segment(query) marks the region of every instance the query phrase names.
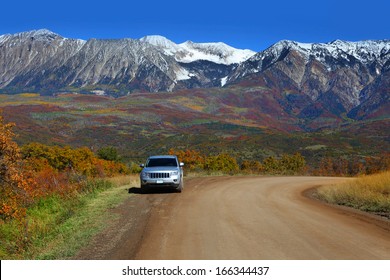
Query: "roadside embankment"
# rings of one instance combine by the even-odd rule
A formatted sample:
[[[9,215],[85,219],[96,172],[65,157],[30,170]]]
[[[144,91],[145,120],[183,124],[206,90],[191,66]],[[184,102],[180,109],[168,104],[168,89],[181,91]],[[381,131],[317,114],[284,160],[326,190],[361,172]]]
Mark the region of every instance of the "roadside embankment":
[[[26,218],[23,222],[16,220],[11,220],[0,223],[0,235],[1,239],[0,248],[0,259],[66,259],[71,257],[79,250],[89,242],[90,238],[108,226],[107,221],[111,221],[115,220],[115,216],[108,210],[116,207],[129,197],[128,188],[138,185],[137,176],[120,176],[112,178],[93,180],[88,181],[90,191],[79,194],[71,198],[65,199],[58,195],[54,195],[43,198],[35,205],[27,210]]]

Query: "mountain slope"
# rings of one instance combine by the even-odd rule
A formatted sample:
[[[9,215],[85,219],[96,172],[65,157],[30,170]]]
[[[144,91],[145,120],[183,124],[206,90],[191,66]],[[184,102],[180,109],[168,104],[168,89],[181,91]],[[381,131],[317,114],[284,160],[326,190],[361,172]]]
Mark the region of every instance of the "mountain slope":
[[[63,65],[68,59],[76,54],[86,42],[82,40],[67,39],[47,30],[38,30],[10,35],[10,34],[0,36],[0,88],[17,85],[17,80],[26,81],[36,78],[36,76],[43,73],[49,69]]]
[[[140,90],[151,91],[167,90],[176,82],[178,72],[183,71],[181,66],[172,58],[164,55],[149,44],[144,44],[136,40],[127,39],[119,40],[100,40],[92,39],[85,41],[67,39],[46,30],[41,30],[2,37],[1,41],[0,62],[1,60],[0,78],[1,87],[28,88],[39,90],[56,90],[69,86],[82,87],[90,85],[102,84],[118,86],[122,84],[129,89],[136,88]]]
[[[300,117],[305,118],[315,118],[321,115],[331,115],[340,116],[356,110],[363,102],[367,104],[375,102],[375,107],[388,106],[389,88],[387,84],[388,66],[390,62],[390,41],[366,41],[353,43],[337,40],[327,44],[306,44],[290,41],[281,41],[262,52],[258,53],[239,65],[227,78],[227,85],[235,85],[254,86],[259,85],[278,89],[280,91],[290,91],[296,95],[307,96],[305,104],[301,104]],[[350,113],[351,117],[357,116],[356,113]],[[364,116],[369,116],[369,112],[365,112]],[[369,100],[376,99],[376,102]]]

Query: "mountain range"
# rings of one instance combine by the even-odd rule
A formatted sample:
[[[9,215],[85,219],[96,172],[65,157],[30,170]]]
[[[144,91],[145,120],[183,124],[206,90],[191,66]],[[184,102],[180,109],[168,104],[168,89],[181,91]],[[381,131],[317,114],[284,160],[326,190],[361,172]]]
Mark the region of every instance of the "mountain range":
[[[182,44],[176,44],[162,36],[147,36],[138,40],[132,39],[106,40],[91,39],[87,41],[83,40],[64,38],[50,31],[40,30],[0,36],[0,88],[28,89],[40,91],[56,91],[69,87],[94,87],[105,86],[109,89],[116,87],[123,94],[134,91],[145,91],[149,92],[170,91],[180,88],[220,86],[222,77],[227,76],[232,70],[233,66],[251,57],[255,52],[248,50],[239,50],[222,43],[207,43],[201,44],[188,41]]]
[[[336,119],[357,119],[388,118],[390,110],[390,40],[350,42],[338,40],[327,43],[302,43],[284,40],[279,42],[260,52],[236,49],[223,43],[196,43],[189,41],[177,44],[161,36],[147,36],[140,39],[119,39],[111,40],[93,39],[85,40],[65,38],[48,30],[44,29],[0,36],[0,93],[14,93],[30,91],[45,94],[53,94],[61,92],[91,93],[118,96],[128,95],[134,92],[168,92],[199,88],[228,88],[254,92],[272,94],[273,107],[278,106],[276,112],[290,115],[299,120],[314,120],[331,118]]]

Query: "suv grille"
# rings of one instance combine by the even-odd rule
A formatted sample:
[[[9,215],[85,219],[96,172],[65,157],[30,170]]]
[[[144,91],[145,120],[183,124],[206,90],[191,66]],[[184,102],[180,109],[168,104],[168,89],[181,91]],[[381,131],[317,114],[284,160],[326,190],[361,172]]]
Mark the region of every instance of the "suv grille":
[[[170,173],[150,173],[150,178],[154,179],[165,178],[170,178]]]

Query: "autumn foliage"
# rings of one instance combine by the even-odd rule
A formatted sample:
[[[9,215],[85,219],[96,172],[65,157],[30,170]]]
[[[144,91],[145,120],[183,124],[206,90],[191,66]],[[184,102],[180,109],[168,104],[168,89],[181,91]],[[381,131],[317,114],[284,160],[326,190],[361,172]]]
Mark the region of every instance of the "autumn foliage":
[[[284,154],[279,159],[274,157],[270,157],[266,158],[263,162],[263,167],[265,172],[273,174],[285,174],[289,175],[300,174],[304,173],[306,170],[306,162],[303,156],[299,152],[292,155]]]
[[[300,153],[290,154],[283,154],[280,156],[273,156],[267,157],[262,160],[240,160],[226,153],[214,155],[207,155],[195,150],[180,150],[170,149],[169,154],[178,156],[179,160],[185,163],[185,168],[189,171],[205,171],[209,173],[216,173],[220,172],[228,174],[264,174],[287,175],[300,175],[305,174],[325,176],[350,176],[376,174],[385,171],[390,170],[390,153],[384,153],[379,156],[361,157],[357,156],[349,157],[324,157],[319,161],[317,166],[308,166],[304,157]]]
[[[178,157],[179,161],[184,162],[186,166],[186,169],[193,170],[198,169],[202,169],[204,168],[205,160],[205,156],[200,153],[200,152],[193,150],[188,150],[190,149],[184,150],[180,150],[170,149],[169,152],[170,155],[175,155]]]
[[[273,157],[269,157],[263,160],[262,162],[253,160],[244,160],[240,165],[237,159],[227,153],[223,153],[215,155],[204,155],[197,151],[191,150],[178,150],[170,149],[169,154],[178,156],[179,160],[185,163],[187,170],[204,170],[210,172],[219,172],[231,174],[241,173],[248,174],[303,174],[306,170],[306,162],[303,156],[298,153],[291,155],[284,154],[279,158]]]
[[[31,143],[21,148],[12,140],[15,136],[13,130],[14,124],[10,123],[5,123],[2,116],[0,116],[0,216],[1,220],[14,219],[23,220],[26,214],[26,208],[33,204],[41,198],[54,194],[64,197],[71,197],[76,194],[85,191],[88,185],[86,181],[90,178],[101,177],[109,177],[118,174],[125,174],[129,173],[128,167],[123,163],[106,160],[99,158],[89,149],[85,147],[76,149],[69,147],[49,146],[37,143]]]
[[[36,188],[36,183],[30,172],[25,169],[24,162],[18,146],[12,139],[15,136],[12,130],[14,124],[5,124],[2,116],[0,116],[0,205],[0,215],[3,219],[16,218],[22,218],[25,214],[25,209],[23,206],[27,205],[33,200],[37,193]]]
[[[31,143],[22,147],[22,152],[24,157],[33,169],[37,172],[50,168],[58,172],[63,172],[65,171],[82,175],[89,177],[110,177],[116,174],[123,174],[128,173],[128,169],[124,163],[98,158],[90,149],[85,147],[74,149],[68,146],[63,147],[55,146],[49,146],[38,143]]]
[[[384,152],[381,156],[359,157],[357,156],[348,158],[344,157],[326,157],[322,159],[320,163],[318,168],[313,172],[315,175],[332,176],[346,176],[367,175],[374,174],[390,170],[390,152]]]
[[[206,157],[204,167],[206,170],[214,172],[219,171],[226,173],[235,173],[239,170],[239,166],[235,158],[225,153],[222,153],[222,154],[211,156]]]

